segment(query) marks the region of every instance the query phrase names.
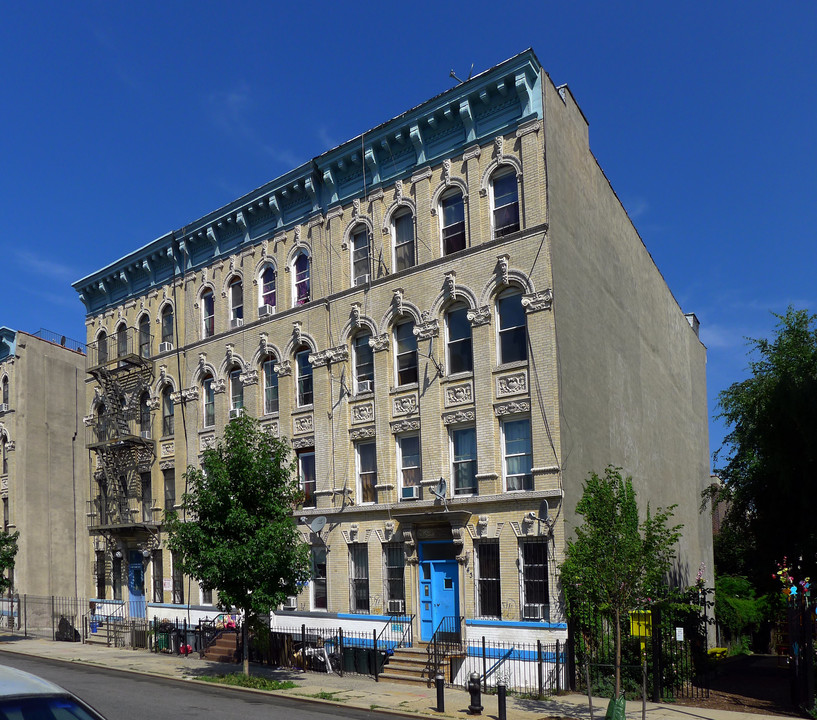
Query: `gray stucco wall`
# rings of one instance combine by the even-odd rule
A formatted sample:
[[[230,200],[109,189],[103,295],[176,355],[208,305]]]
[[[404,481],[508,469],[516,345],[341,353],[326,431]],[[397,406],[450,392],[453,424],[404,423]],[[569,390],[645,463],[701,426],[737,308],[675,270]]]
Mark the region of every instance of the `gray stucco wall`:
[[[674,520],[685,525],[678,555],[678,582],[691,584],[702,560],[706,563],[708,580],[712,579],[712,544],[709,514],[699,514],[700,492],[710,480],[706,391],[706,351],[678,305],[589,148],[587,123],[567,88],[560,90],[544,82],[548,199],[560,389],[560,425],[567,536],[572,536],[577,520],[574,510],[589,471],[601,472],[609,464],[621,466],[633,479],[641,507],[677,504]]]

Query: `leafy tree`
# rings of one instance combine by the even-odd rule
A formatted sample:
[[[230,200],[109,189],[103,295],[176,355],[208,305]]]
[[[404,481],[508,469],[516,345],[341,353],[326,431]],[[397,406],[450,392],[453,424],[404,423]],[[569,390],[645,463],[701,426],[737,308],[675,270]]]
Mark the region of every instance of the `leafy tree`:
[[[718,622],[726,631],[731,641],[740,641],[741,637],[757,630],[768,614],[769,608],[769,600],[767,596],[756,597],[755,589],[746,577],[735,576],[723,576],[716,578],[715,609]]]
[[[645,519],[641,524],[631,477],[623,478],[619,468],[608,466],[603,477],[592,471],[584,485],[583,494],[576,507],[577,514],[583,516],[583,523],[575,530],[576,538],[567,542],[566,557],[560,568],[563,589],[570,613],[574,613],[587,602],[612,618],[614,628],[615,666],[615,698],[619,696],[621,689],[621,619],[624,614],[641,606],[657,593],[663,584],[675,557],[674,547],[680,535],[681,525],[669,526],[674,506],[651,513],[648,505]]]
[[[244,672],[249,675],[247,623],[267,614],[289,595],[296,595],[299,584],[309,577],[308,548],[301,540],[291,513],[302,497],[288,443],[261,429],[257,420],[243,414],[227,424],[223,440],[204,452],[200,469],[189,467],[185,474],[188,490],[182,497],[182,516],[171,510],[165,512],[169,548],[179,555],[182,570],[200,582],[204,589],[217,591],[220,609],[238,608],[244,612],[245,620],[243,624]]]
[[[731,428],[715,458],[716,465],[722,452],[726,462],[716,470],[723,484],[712,488],[704,495],[714,501],[727,500],[728,508],[724,523],[725,543],[716,542],[716,566],[721,574],[748,575],[758,589],[770,589],[773,567],[784,555],[797,558],[805,575],[817,575],[817,525],[814,521],[814,510],[817,505],[817,372],[817,316],[789,307],[784,315],[776,315],[778,321],[773,339],[749,339],[755,358],[750,363],[751,377],[733,384],[719,395],[720,416]]]
[[[13,533],[9,533],[5,531],[0,531],[0,594],[4,593],[12,588],[12,582],[11,575],[7,571],[15,569],[15,557],[18,551],[17,541],[19,537],[19,530]]]

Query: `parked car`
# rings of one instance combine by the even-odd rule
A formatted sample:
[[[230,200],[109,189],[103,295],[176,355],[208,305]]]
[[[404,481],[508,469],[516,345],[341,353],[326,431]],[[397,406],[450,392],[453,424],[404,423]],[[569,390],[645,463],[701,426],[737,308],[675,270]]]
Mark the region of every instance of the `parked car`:
[[[73,694],[53,683],[37,676],[14,668],[0,665],[0,720],[106,720],[98,712]]]

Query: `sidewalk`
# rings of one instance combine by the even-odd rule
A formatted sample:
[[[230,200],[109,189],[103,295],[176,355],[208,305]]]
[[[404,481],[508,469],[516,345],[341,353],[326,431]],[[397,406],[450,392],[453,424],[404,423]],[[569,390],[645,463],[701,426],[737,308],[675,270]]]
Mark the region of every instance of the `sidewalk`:
[[[445,693],[445,713],[436,713],[436,692],[434,688],[375,681],[368,676],[309,673],[252,666],[253,674],[296,682],[297,688],[271,693],[306,700],[402,714],[413,717],[456,718],[461,720],[468,717],[469,694],[461,689],[446,688]],[[97,666],[194,682],[202,675],[224,674],[240,671],[240,666],[201,660],[196,654],[188,657],[76,643],[55,642],[0,634],[0,653],[8,652]],[[508,696],[507,701],[507,720],[591,719],[586,696],[572,694],[542,701]],[[662,704],[647,703],[646,720],[758,720],[761,715],[747,713]],[[482,694],[483,718],[498,719],[497,695]],[[627,704],[627,718],[642,718],[641,702],[635,701]],[[606,699],[594,699],[593,706],[595,720],[603,718],[607,703]]]

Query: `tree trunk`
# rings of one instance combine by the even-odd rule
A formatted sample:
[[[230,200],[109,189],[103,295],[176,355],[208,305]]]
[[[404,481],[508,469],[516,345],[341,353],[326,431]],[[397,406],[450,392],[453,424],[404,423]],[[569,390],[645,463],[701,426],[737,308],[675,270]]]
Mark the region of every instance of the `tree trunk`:
[[[242,622],[242,645],[243,667],[244,676],[250,676],[249,667],[249,646],[247,614],[246,612]]]
[[[615,653],[614,661],[615,677],[615,692],[614,697],[618,698],[620,694],[621,684],[621,639],[620,616],[620,610],[617,608],[614,613],[615,621],[614,641]]]

